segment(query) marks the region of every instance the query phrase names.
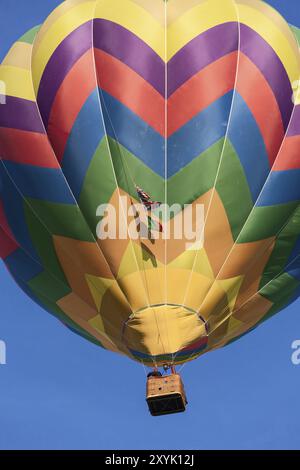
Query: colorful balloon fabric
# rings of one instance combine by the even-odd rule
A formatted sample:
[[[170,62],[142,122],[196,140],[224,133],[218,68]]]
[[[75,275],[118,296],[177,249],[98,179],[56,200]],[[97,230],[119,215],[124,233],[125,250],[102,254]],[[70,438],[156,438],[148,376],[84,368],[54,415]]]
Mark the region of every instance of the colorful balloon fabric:
[[[297,29],[290,27],[278,13],[264,2],[253,0],[66,0],[41,25],[29,31],[14,44],[0,67],[1,92],[0,119],[0,255],[17,284],[35,301],[75,332],[104,348],[126,355],[149,366],[166,362],[183,363],[211,350],[224,346],[249,331],[300,296],[300,101],[298,97],[300,64]],[[133,217],[124,210],[138,199],[135,184],[157,201],[180,208],[160,219],[167,238],[133,239],[129,228]],[[118,229],[125,231],[125,237],[99,238],[97,228],[105,222],[96,209],[102,204],[110,204],[117,213]],[[176,223],[187,213],[197,234],[195,243],[186,235],[175,238]],[[195,207],[203,207],[203,238],[196,225]]]

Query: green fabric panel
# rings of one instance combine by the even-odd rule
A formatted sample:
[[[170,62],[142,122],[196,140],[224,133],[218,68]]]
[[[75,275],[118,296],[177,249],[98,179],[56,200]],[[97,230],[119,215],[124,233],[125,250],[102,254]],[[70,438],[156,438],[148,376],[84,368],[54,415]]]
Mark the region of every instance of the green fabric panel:
[[[74,205],[53,203],[34,199],[28,199],[26,200],[34,212],[40,220],[47,228],[50,234],[62,236],[79,240],[92,242],[94,239],[93,235],[86,222],[78,206]]]
[[[272,280],[259,291],[260,294],[269,300],[274,304],[269,311],[258,324],[258,325],[277,313],[289,304],[294,295],[296,290],[300,287],[300,281],[296,279],[288,273],[283,273],[277,277]]]
[[[196,158],[189,164],[185,166],[182,170],[170,178],[167,185],[168,199],[168,205],[179,204],[182,206],[185,204],[189,204],[210,190],[214,185],[215,179],[219,164],[221,152],[223,147],[224,139],[221,139],[216,143]]]
[[[71,293],[71,288],[67,284],[63,284],[52,276],[46,271],[32,279],[27,283],[31,289],[35,292],[47,292],[47,298],[48,298],[55,303],[62,298]]]
[[[244,224],[252,209],[253,205],[252,199],[247,180],[238,156],[228,138],[224,146],[224,151],[216,185],[216,189],[223,203],[231,227],[233,239],[236,240],[241,231]]]
[[[33,44],[35,38],[37,34],[41,27],[41,25],[39,25],[35,27],[26,32],[25,34],[18,39],[18,42],[24,42],[29,44]]]
[[[216,183],[216,189],[222,201],[231,227],[233,238],[236,239],[253,206],[251,196],[246,178],[238,157],[234,149],[229,140],[224,143],[224,139],[221,139],[169,180],[168,185],[168,200],[169,204],[178,203],[182,205],[190,203],[211,189],[215,183],[217,172],[218,176]],[[221,164],[220,157],[223,149],[223,154]]]
[[[239,239],[239,243],[246,243],[265,239],[276,235],[282,228],[285,224],[289,216],[295,209],[298,205],[298,202],[292,202],[290,203],[265,207],[254,207],[248,221],[240,235]]]
[[[296,289],[299,287],[300,283],[299,281],[287,273],[284,273],[279,276],[271,281],[260,290],[260,294],[269,300],[274,304],[272,308],[268,314],[270,316],[277,311],[283,308],[289,301],[292,297]],[[266,317],[263,318],[266,319]]]
[[[293,215],[285,226],[280,233],[276,241],[274,249],[270,258],[267,264],[260,282],[260,288],[261,288],[280,273],[285,267],[288,260],[299,237],[300,229],[300,207],[297,207]]]
[[[153,199],[164,202],[165,196],[165,180],[156,174],[124,147],[113,139],[109,138],[110,149],[115,171],[116,177],[119,187],[136,199],[137,196],[134,184],[136,184],[141,187],[150,194]]]
[[[290,294],[286,300],[282,300],[282,301],[274,305],[269,311],[261,320],[256,326],[257,327],[261,324],[265,322],[274,316],[280,313],[291,303],[290,300],[293,296],[295,291],[297,288],[294,288],[293,292]]]
[[[37,218],[32,211],[28,206],[28,204],[24,203],[24,210],[26,222],[29,230],[31,239],[40,258],[46,271],[50,272],[54,277],[62,282],[67,288],[69,285],[67,280],[60,266],[53,243],[52,237],[46,229]]]
[[[79,205],[89,226],[95,234],[97,224],[99,221],[96,215],[96,210],[99,205],[108,203],[112,195],[116,188],[116,184],[112,169],[110,156],[107,148],[106,137],[103,138],[96,151],[92,159],[85,177],[79,200]],[[101,180],[99,177],[101,174]]]
[[[163,191],[157,191],[158,187],[164,188],[164,180],[158,176],[143,164],[133,155],[110,137],[109,142],[110,150],[108,151],[106,139],[105,137],[99,145],[91,162],[86,175],[80,196],[79,203],[81,209],[90,228],[95,232],[99,219],[96,215],[96,210],[99,205],[108,203],[116,189],[116,181],[117,179],[118,187],[125,191],[135,199],[137,199],[134,183],[142,186],[145,191],[149,191],[153,198],[159,200],[163,200]],[[101,185],[99,185],[99,175],[101,175]]]

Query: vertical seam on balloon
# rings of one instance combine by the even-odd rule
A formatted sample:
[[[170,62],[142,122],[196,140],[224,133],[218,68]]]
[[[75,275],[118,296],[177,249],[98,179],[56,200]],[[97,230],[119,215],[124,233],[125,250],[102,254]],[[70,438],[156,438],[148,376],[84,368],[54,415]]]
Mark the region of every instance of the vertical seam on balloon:
[[[238,46],[238,50],[236,67],[235,76],[234,87],[230,110],[228,118],[227,126],[219,162],[211,194],[211,197],[210,197],[206,215],[201,233],[201,238],[205,233],[205,228],[214,196],[217,182],[225,149],[233,110],[234,103],[236,92],[236,86],[238,77],[238,73],[240,52],[240,25],[238,12],[235,3],[232,3],[236,9],[237,17]],[[183,305],[185,304],[192,280],[193,273],[195,269],[200,249],[197,249],[192,268],[189,278],[185,293],[183,300]]]
[[[165,65],[165,112],[164,120],[165,130],[164,135],[165,143],[164,153],[165,167],[165,192],[164,196],[165,200],[165,209],[164,222],[166,225],[167,217],[168,188],[167,186],[168,182],[168,8],[167,10],[168,3],[166,0],[164,3],[164,14],[165,18],[164,23],[165,35],[164,33],[165,48],[165,59],[164,57]],[[165,286],[165,305],[168,306],[168,277],[167,264],[168,256],[167,237],[165,237],[164,256],[165,254],[165,276],[164,274],[165,280],[164,279]],[[168,322],[166,318],[167,312],[165,308],[164,317],[164,322],[166,331],[169,353],[171,353],[172,361],[173,365],[173,354],[170,347],[170,341],[168,327]]]
[[[201,233],[201,238],[205,233],[205,228],[216,189],[216,187],[224,153],[225,153],[226,144],[230,126],[232,116],[236,93],[239,66],[240,52],[240,26],[239,13],[236,5],[235,0],[232,0],[232,4],[236,11],[237,26],[238,38],[238,48],[237,61],[236,65],[234,87],[228,119],[226,131],[222,148],[219,162],[209,202],[206,215]],[[192,269],[190,273],[182,304],[184,305],[186,301],[190,288],[192,280],[193,275],[201,248],[197,250],[193,263]],[[207,293],[202,301],[198,310],[198,315],[199,315],[201,307],[206,298],[215,282],[214,280]]]
[[[167,37],[168,33],[167,26],[167,1],[165,1],[164,8],[164,17],[165,15],[164,24],[165,32],[164,36],[165,44],[165,55],[164,59],[165,63],[165,88],[164,92],[165,96],[164,95],[165,100],[164,113],[165,111],[164,122],[165,130],[164,134],[165,142],[164,154],[165,174],[165,186],[164,190],[165,206],[164,221],[166,224],[167,218],[166,208],[167,202],[167,188],[168,166],[168,140],[167,136],[168,122],[168,65],[167,56],[168,58],[167,51]],[[164,249],[165,263],[165,306],[168,302],[167,274],[167,239],[165,239],[165,245]]]
[[[137,269],[137,271],[140,275],[140,277],[144,286],[146,297],[147,306],[152,310],[156,319],[156,314],[155,310],[151,307],[150,303],[149,292],[145,270],[145,266],[143,271],[144,279],[143,278],[137,259],[133,245],[133,242],[130,236],[122,202],[121,203],[121,208],[123,215],[124,221],[127,227],[127,233],[129,236],[129,240],[135,261]],[[116,183],[116,188],[120,199],[120,192],[117,178],[113,162],[110,145],[106,130],[106,126],[102,107],[104,105],[106,108],[105,102],[103,98],[103,94],[100,86],[98,88],[98,93],[99,105],[101,113],[103,125],[105,130],[105,136],[106,140],[115,181]],[[100,85],[100,81],[94,58],[94,66],[95,74],[98,84],[98,79]],[[112,127],[115,136],[117,137],[113,124],[111,121],[107,108],[106,109],[108,118]],[[95,14],[97,6],[101,0],[96,0],[94,15],[93,24],[93,30],[94,28]],[[117,139],[116,140],[122,160],[124,157],[121,149]],[[157,326],[159,337],[161,338],[161,342],[164,350],[163,340],[162,340],[160,331],[157,322]],[[94,33],[92,40],[94,49]],[[101,100],[99,94],[101,94],[103,103],[102,105]],[[144,260],[142,260],[142,261],[144,265]],[[133,314],[133,310],[131,309]],[[126,178],[126,171],[125,176]],[[140,242],[140,236],[139,239]]]

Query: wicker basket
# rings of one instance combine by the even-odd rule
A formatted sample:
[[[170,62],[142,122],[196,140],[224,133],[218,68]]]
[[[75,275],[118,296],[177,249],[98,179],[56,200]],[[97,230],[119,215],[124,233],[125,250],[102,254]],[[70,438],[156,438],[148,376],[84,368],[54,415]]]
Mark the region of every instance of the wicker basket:
[[[146,398],[149,408],[150,413],[154,416],[173,413],[181,412],[185,411],[187,403],[184,387],[180,375],[175,373],[170,375],[161,376],[152,376],[148,377],[147,384]]]

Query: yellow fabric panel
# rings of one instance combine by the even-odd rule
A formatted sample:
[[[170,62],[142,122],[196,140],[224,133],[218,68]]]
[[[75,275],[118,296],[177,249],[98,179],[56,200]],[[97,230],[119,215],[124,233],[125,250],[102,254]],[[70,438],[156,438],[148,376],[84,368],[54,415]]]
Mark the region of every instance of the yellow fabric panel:
[[[90,275],[86,275],[87,280],[99,314],[91,319],[89,319],[89,323],[100,332],[104,332],[108,337],[113,338],[116,344],[122,343],[121,350],[123,347],[121,336],[122,326],[132,313],[132,311],[129,305],[130,304],[122,305],[122,295],[120,292],[118,282],[99,278]],[[108,298],[114,301],[107,302],[107,298]]]
[[[35,101],[35,95],[32,84],[31,74],[28,70],[10,66],[2,65],[0,68],[0,81],[4,82],[6,87],[6,95],[21,98],[32,101]]]
[[[299,81],[295,81],[295,85],[293,86],[294,92],[294,102],[295,106],[300,105],[300,78]]]
[[[227,296],[228,302],[228,307],[230,311],[232,311],[235,305],[236,301],[241,285],[243,281],[243,276],[239,276],[239,277],[231,279],[222,280],[218,281],[221,285],[225,292]]]
[[[91,274],[100,278],[104,277],[109,278],[110,276],[110,272],[107,266],[103,263],[103,259],[100,255],[100,251],[98,245],[95,243],[76,240],[60,236],[53,236],[53,239],[56,253],[69,284],[76,293],[91,306],[95,306],[93,297],[86,279],[86,274]],[[74,258],[71,254],[76,252],[77,263],[74,266]],[[99,283],[93,287],[96,289],[99,288]]]
[[[118,280],[123,289],[125,289],[126,295],[130,297],[130,299],[134,299],[137,289],[140,289],[139,298],[139,305],[138,307],[134,301],[133,310],[145,307],[147,305],[154,303],[162,303],[163,295],[160,288],[160,284],[163,280],[162,274],[159,271],[156,278],[150,273],[149,275],[149,270],[153,270],[153,264],[150,257],[147,261],[143,259],[142,248],[136,243],[129,243],[122,259],[118,273]],[[131,285],[128,281],[128,276],[133,279]]]
[[[148,297],[144,279],[142,274],[139,270],[133,273],[124,277],[118,279],[118,282],[124,293],[126,293],[126,297],[133,311],[139,310],[139,309],[143,308],[148,305]]]
[[[44,39],[44,37],[49,29],[53,26],[58,19],[70,10],[75,7],[81,4],[89,3],[94,2],[94,3],[98,0],[67,0],[62,3],[50,14],[46,20],[42,25],[36,38],[34,44],[36,49],[38,49],[41,43]]]
[[[199,304],[199,298],[203,298],[203,300],[212,284],[212,280],[196,272],[191,272],[186,269],[177,269],[167,267],[167,301],[171,304],[183,304],[192,310],[195,310]],[[187,285],[192,288],[187,289]]]
[[[69,317],[82,328],[90,334],[96,339],[99,340],[104,347],[112,351],[121,352],[110,338],[108,338],[106,334],[97,330],[90,324],[88,320],[83,318],[84,314],[85,313],[92,318],[96,317],[95,316],[95,312],[91,309],[90,310],[86,303],[82,301],[75,295],[72,293],[66,296],[58,301],[57,304],[65,314]]]
[[[258,294],[257,294],[241,308],[236,311],[233,311],[232,315],[224,322],[219,324],[209,337],[209,345],[211,349],[215,349],[220,348],[227,344],[231,340],[245,333],[259,322],[268,312],[273,305],[270,301]],[[224,333],[224,327],[226,330]]]
[[[164,265],[144,249],[142,249],[142,242],[132,243],[130,247],[129,245],[120,266],[120,270],[118,274],[121,278],[121,283],[123,278],[137,271],[137,264],[139,267],[139,277],[144,287],[144,296],[145,300],[143,305],[138,308],[143,308],[147,305],[152,305],[164,303],[166,298],[166,289],[165,284],[166,282],[165,269]],[[140,282],[137,276],[135,281],[133,282],[131,288],[133,295],[139,282]],[[135,262],[133,262],[132,253],[133,248],[135,255]]]
[[[197,315],[188,311],[181,306],[163,306],[148,308],[135,314],[127,324],[124,336],[125,344],[132,349],[141,351],[143,353],[150,354],[154,356],[163,354],[167,352],[173,353],[195,342],[206,334],[205,328],[202,322]]]
[[[181,16],[189,10],[196,6],[197,6],[206,2],[208,1],[206,0],[169,0],[167,3],[167,7],[168,25],[172,24],[174,22]]]
[[[166,2],[166,4],[161,0],[130,0],[134,3],[135,3],[140,6],[149,13],[164,27],[165,27],[166,21],[166,13],[168,6]]]
[[[169,268],[180,268],[185,269],[192,270],[208,278],[213,279],[214,277],[212,269],[207,254],[203,248],[197,252],[197,258],[195,258],[195,250],[188,250],[183,253],[170,263],[168,264]]]
[[[93,318],[94,319],[89,320],[89,324],[99,332],[102,333],[104,333],[104,325],[101,317],[99,313],[98,315]]]
[[[226,22],[237,21],[237,12],[232,0],[209,0],[209,1],[202,3],[189,10],[170,26],[168,30],[167,53],[167,57],[169,61],[184,45],[203,32],[219,24]]]
[[[146,250],[142,248],[142,242],[136,241],[138,242],[129,242],[127,247],[125,251],[121,262],[119,268],[118,274],[118,278],[123,278],[123,277],[140,270],[141,272],[147,269],[153,269],[154,265],[152,264],[155,263],[158,267],[162,267],[162,263],[152,257]]]
[[[184,305],[192,310],[196,310],[199,305],[200,300],[204,299],[214,280],[210,279],[196,272],[191,273],[188,269],[184,269],[167,267],[149,269],[139,272],[134,272],[118,279],[119,286],[126,292],[128,300],[134,312],[151,305],[164,304],[164,303],[173,304],[182,304],[186,294],[186,298]],[[187,285],[191,285],[191,289],[187,290]]]
[[[228,325],[228,335],[230,335],[237,332],[238,331],[243,331],[241,330],[245,327],[245,323],[237,319],[232,315],[231,314]]]
[[[150,14],[136,3],[129,0],[102,0],[98,2],[95,11],[95,18],[103,18],[117,23],[129,30],[145,42],[163,59],[165,59],[165,28]]]
[[[182,303],[189,308],[195,311],[198,311],[199,303],[202,303],[206,296],[213,283],[213,279],[208,278],[197,273],[198,272],[193,271],[191,277],[190,275],[187,283],[182,290]],[[189,287],[187,290],[187,285]]]
[[[208,320],[213,315],[214,317],[219,316],[226,306],[228,306],[228,300],[226,292],[223,286],[221,281],[215,281],[212,285],[209,291],[209,295],[206,294],[205,299],[197,293],[195,292],[198,298],[198,301],[196,306],[196,310],[200,312],[203,317]]]
[[[198,306],[197,311],[201,312],[202,315],[209,320],[211,325],[215,328],[227,318],[229,318],[235,307],[237,298],[243,282],[244,278],[242,275],[231,279],[221,280],[216,280],[210,289],[209,294],[205,298]]]
[[[31,66],[32,45],[24,42],[16,42],[12,47],[4,59],[1,65],[15,67],[30,70]]]
[[[63,15],[58,17],[57,19],[44,34],[41,30],[38,34],[33,49],[33,58],[32,62],[33,66],[33,79],[35,90],[37,90],[44,70],[51,56],[63,39],[70,34],[70,33],[81,25],[90,20],[94,17],[95,6],[94,1],[81,3],[73,8],[67,10]]]
[[[105,293],[112,285],[115,281],[109,279],[97,277],[92,275],[86,274],[85,277],[89,287],[96,306],[98,311],[100,311],[102,300]]]

